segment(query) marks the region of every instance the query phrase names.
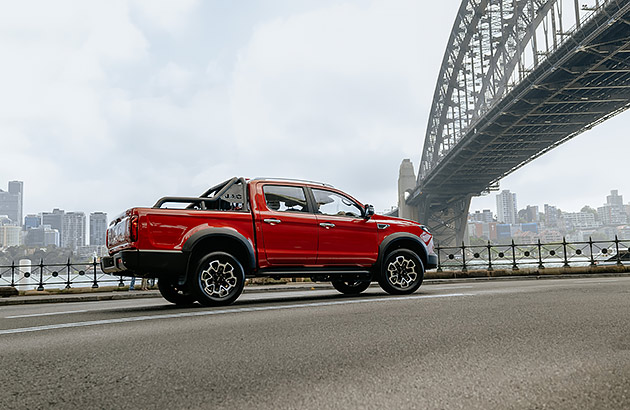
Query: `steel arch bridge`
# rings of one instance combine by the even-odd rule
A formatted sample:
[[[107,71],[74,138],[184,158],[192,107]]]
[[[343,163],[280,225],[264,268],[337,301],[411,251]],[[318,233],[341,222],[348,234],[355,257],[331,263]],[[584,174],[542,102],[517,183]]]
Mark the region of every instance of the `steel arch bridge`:
[[[463,0],[457,14],[442,63],[434,95],[417,180],[409,159],[402,162],[399,183],[399,216],[425,222],[443,245],[461,244],[464,237],[471,197],[496,189],[500,179],[557,146],[630,107],[630,0],[589,0],[590,4],[578,4],[578,0]]]

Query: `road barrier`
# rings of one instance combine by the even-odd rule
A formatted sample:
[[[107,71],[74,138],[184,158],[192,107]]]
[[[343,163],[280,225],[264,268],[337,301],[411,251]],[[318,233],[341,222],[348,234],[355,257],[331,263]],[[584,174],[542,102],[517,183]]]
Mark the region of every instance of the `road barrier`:
[[[510,244],[491,244],[472,246],[463,244],[456,247],[444,247],[436,246],[435,250],[438,256],[438,272],[449,270],[459,270],[463,272],[470,270],[481,269],[491,271],[495,269],[507,269],[518,270],[524,267],[538,269],[543,269],[547,267],[559,267],[563,268],[630,264],[630,240],[619,240],[616,235],[614,240],[604,241],[594,241],[590,238],[584,242],[568,242],[563,238],[562,242],[541,243],[517,244],[512,240]]]
[[[630,265],[630,240],[619,240],[617,235],[614,240],[602,241],[568,242],[564,239],[560,242],[525,244],[517,244],[512,240],[510,244],[491,244],[472,246],[463,244],[456,247],[435,247],[438,258],[437,272],[480,270],[492,271],[509,269],[516,271],[522,268],[542,269],[548,268],[579,268],[612,265]],[[85,287],[98,288],[102,285],[123,287],[130,283],[131,278],[114,276],[102,272],[98,258],[88,262],[72,262],[68,259],[67,263],[45,263],[42,259],[38,264],[26,259],[6,265],[0,265],[0,286],[10,286],[21,290],[34,289],[41,291],[47,289],[69,289],[75,287]]]
[[[118,277],[106,274],[101,270],[99,260],[95,258],[89,262],[70,262],[70,258],[66,263],[53,263],[47,264],[41,259],[39,263],[34,263],[27,259],[21,259],[17,264],[14,260],[10,265],[0,265],[0,286],[8,286],[20,289],[35,289],[41,292],[47,288],[56,289],[64,288],[69,289],[73,287],[86,287],[97,288],[101,285],[112,285],[122,287],[132,278]]]

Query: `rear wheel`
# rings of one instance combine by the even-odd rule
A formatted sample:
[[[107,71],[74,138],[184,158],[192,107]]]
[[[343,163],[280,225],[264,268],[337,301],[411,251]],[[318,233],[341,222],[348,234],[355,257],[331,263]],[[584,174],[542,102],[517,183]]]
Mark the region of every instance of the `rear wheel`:
[[[199,303],[206,306],[218,306],[231,304],[239,297],[242,292],[245,280],[244,270],[240,262],[234,257],[228,253],[224,252],[213,252],[201,258],[192,276],[191,287]]]
[[[357,280],[353,281],[333,280],[331,282],[334,288],[340,292],[344,294],[358,294],[366,290],[370,285],[370,281],[361,281]]]
[[[422,261],[416,253],[410,250],[404,249],[396,249],[388,254],[384,259],[379,279],[379,283],[382,289],[391,294],[409,294],[414,292],[421,286],[424,276],[424,267]]]
[[[163,278],[159,278],[158,281],[158,289],[163,297],[168,301],[177,305],[187,305],[192,304],[196,301],[194,295],[191,294],[185,287],[178,285],[176,281]]]

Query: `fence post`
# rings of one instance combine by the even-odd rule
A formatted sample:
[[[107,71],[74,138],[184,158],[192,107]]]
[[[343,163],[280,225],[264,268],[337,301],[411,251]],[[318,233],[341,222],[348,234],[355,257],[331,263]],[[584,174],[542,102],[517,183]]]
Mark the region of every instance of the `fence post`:
[[[44,290],[43,281],[43,270],[44,266],[43,263],[43,259],[40,259],[40,266],[39,264],[40,272],[40,279],[39,284],[37,288],[37,291],[42,291]]]
[[[563,237],[563,247],[564,259],[564,263],[563,267],[570,267],[569,262],[568,264],[567,249],[567,244],[566,239],[567,238]]]
[[[539,264],[538,268],[540,269],[544,269],[545,268],[542,261],[542,252],[540,239],[538,239],[537,242],[538,251],[539,259]]]
[[[71,270],[70,257],[69,259],[68,257],[66,266],[67,268],[67,278],[66,289],[72,288],[71,287],[71,277],[70,279],[71,274]]]
[[[619,252],[619,242],[618,237],[619,236],[615,235],[616,257],[617,260],[616,265],[622,265],[621,258],[621,256]]]
[[[519,269],[516,263],[515,246],[514,240],[512,239],[511,243],[512,253],[512,257],[513,263],[512,270],[519,270]]]
[[[461,245],[462,253],[462,259],[463,263],[462,272],[466,272],[468,271],[466,265],[465,247],[464,241],[462,241],[462,247]]]
[[[11,287],[15,287],[15,262],[13,259],[11,267]]]
[[[493,271],[492,263],[491,258],[491,249],[492,247],[490,241],[488,240],[487,248],[488,250],[488,271]]]
[[[440,253],[440,249],[439,242],[436,247],[436,251],[438,260],[437,272],[441,272],[443,271],[441,265]],[[121,283],[122,281],[122,275],[121,277]]]
[[[590,262],[590,266],[596,266],[596,265],[593,254],[593,244],[592,237],[589,236],[589,240],[590,256],[591,260]]]
[[[96,256],[94,256],[92,266],[93,264],[93,274],[94,272],[92,288],[94,289],[99,287],[97,280],[97,270],[96,272],[97,267],[97,263]]]

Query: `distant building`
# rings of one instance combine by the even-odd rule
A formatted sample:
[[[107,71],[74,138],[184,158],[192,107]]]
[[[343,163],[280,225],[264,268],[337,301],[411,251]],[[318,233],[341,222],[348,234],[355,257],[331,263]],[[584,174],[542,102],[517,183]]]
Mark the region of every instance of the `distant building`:
[[[559,231],[555,230],[547,229],[548,230],[543,230],[539,235],[540,241],[543,243],[562,242],[563,236]]]
[[[56,246],[60,246],[60,237],[59,233],[56,229],[52,229],[49,225],[41,225],[35,228],[31,228],[27,230],[24,240],[24,244],[31,247],[45,247],[53,245]]]
[[[25,216],[24,221],[24,228],[27,229],[36,228],[40,226],[41,226],[41,216],[39,215],[30,214]]]
[[[470,214],[470,220],[476,222],[484,222],[486,223],[493,222],[493,214],[491,210],[489,209],[485,209],[481,212],[477,210],[473,213]]]
[[[90,242],[89,242],[91,246],[96,246],[105,245],[107,225],[107,214],[102,212],[95,212],[90,214],[89,220]]]
[[[15,246],[19,246],[21,243],[21,232],[22,230],[20,226],[12,225],[0,225],[0,248],[3,248]]]
[[[619,195],[617,190],[611,190],[611,195],[607,196],[607,200],[603,207],[598,207],[597,210],[601,220],[604,225],[612,226],[623,225],[628,222],[628,217],[623,202],[623,196]]]
[[[496,195],[497,213],[497,222],[505,224],[517,224],[517,205],[516,194],[512,193],[508,190],[503,190],[500,194]]]
[[[523,219],[528,223],[535,223],[540,222],[540,217],[539,210],[538,206],[532,206],[528,205],[524,210],[519,211],[519,216],[523,214]]]
[[[42,212],[42,220],[41,225],[49,225],[53,229],[57,230],[61,236],[62,235],[63,219],[66,211],[59,209],[55,208],[52,212]]]
[[[534,234],[538,234],[539,231],[537,223],[524,223],[520,225],[520,230],[523,232],[529,232]]]
[[[556,228],[563,227],[561,221],[561,211],[554,206],[546,204],[544,206],[544,220],[546,228]]]
[[[511,239],[512,237],[512,226],[509,224],[497,224],[496,227],[497,240],[500,242],[505,242]]]
[[[587,229],[594,228],[598,226],[598,224],[595,219],[595,215],[590,212],[579,212],[575,213],[562,213],[562,217],[564,221],[566,229],[569,231],[577,229]]]
[[[79,247],[85,246],[86,218],[84,212],[66,212],[63,216],[61,235],[61,246],[75,250]]]
[[[8,192],[0,189],[0,214],[7,215],[14,225],[22,226],[23,208],[23,181],[10,181],[8,184]]]

